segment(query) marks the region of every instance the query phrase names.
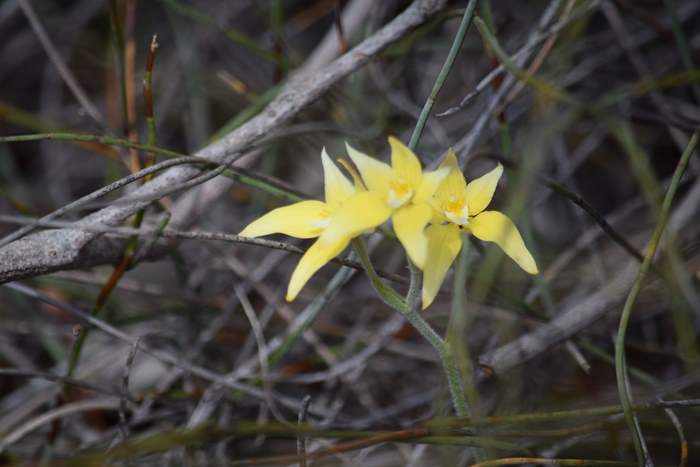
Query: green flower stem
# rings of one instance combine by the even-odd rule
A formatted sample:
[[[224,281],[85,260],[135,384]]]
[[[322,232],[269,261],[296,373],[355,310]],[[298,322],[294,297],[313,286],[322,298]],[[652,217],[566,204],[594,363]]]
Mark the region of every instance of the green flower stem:
[[[408,309],[406,310],[399,310],[409,322],[435,349],[438,353],[447,378],[450,393],[455,411],[458,417],[470,417],[470,413],[469,406],[465,398],[461,375],[455,359],[450,348],[443,340],[422,317],[418,311]]]
[[[410,261],[408,261],[409,271],[410,274],[409,279],[409,288],[406,295],[406,304],[409,309],[418,310],[421,302],[422,280],[422,272]]]
[[[641,288],[641,284],[649,271],[669,217],[671,205],[679,186],[683,174],[687,166],[688,162],[698,143],[698,129],[696,129],[681,157],[675,170],[669,187],[662,204],[659,220],[654,230],[636,279],[625,302],[620,320],[615,347],[615,365],[618,390],[627,425],[631,432],[638,461],[642,465],[648,465],[651,461],[648,455],[637,419],[634,413],[632,399],[627,372],[625,356],[625,338],[633,307]]]
[[[468,334],[469,320],[466,303],[466,293],[468,270],[468,261],[470,241],[467,233],[462,233],[462,246],[455,265],[454,282],[449,320],[446,335],[446,346],[455,357],[456,377],[458,381],[465,381],[461,399],[465,401],[463,409],[466,417],[474,418],[472,408],[477,407],[479,398],[477,389],[473,379],[470,375],[474,374],[471,356],[469,350],[468,344],[465,340]],[[487,449],[475,448],[473,453],[476,460],[480,462],[494,456],[487,447],[483,447]],[[469,434],[477,435],[476,430],[472,429]]]
[[[448,382],[450,392],[457,417],[469,417],[471,413],[467,402],[465,398],[461,375],[455,359],[447,345],[443,345],[439,352],[441,360]],[[423,320],[418,314],[419,319]]]
[[[468,315],[466,311],[466,286],[468,269],[469,241],[468,234],[462,234],[462,246],[455,267],[453,293],[446,339],[447,344],[454,353],[461,375],[473,375],[473,367],[468,345],[464,340],[469,326]],[[478,393],[472,378],[465,378],[466,396],[470,406],[475,407],[478,403]]]
[[[414,150],[417,145],[436,99],[445,82],[463,42],[463,41],[472,19],[477,0],[470,0],[465,10],[457,33],[454,39],[445,61],[432,88],[431,92],[422,109],[415,127],[409,142],[408,147]]]
[[[406,301],[392,288],[383,283],[377,274],[372,264],[363,239],[359,237],[352,240],[352,246],[359,260],[367,274],[370,281],[373,287],[383,301],[389,306],[403,313],[407,308]]]
[[[362,238],[358,237],[352,241],[353,247],[375,290],[386,304],[402,314],[407,320],[429,343],[438,353],[447,377],[449,389],[456,414],[460,417],[469,417],[469,410],[464,394],[460,373],[455,360],[447,344],[423,318],[418,310],[417,299],[419,295],[421,274],[415,266],[410,265],[411,279],[406,300],[392,288],[384,284],[376,272],[371,262]]]
[[[402,314],[435,349],[439,355],[446,375],[453,404],[458,417],[469,417],[471,413],[465,397],[460,370],[450,347],[430,326],[422,317],[419,312],[420,294],[422,275],[418,268],[409,261],[410,275],[410,285],[405,301],[391,288],[391,292],[385,291],[386,287],[375,273],[367,255],[363,258],[360,254],[360,259],[366,270],[372,284],[384,301]],[[415,150],[436,99],[446,80],[454,63],[472,19],[477,0],[470,0],[464,11],[460,25],[447,56],[430,93],[422,109],[408,145],[411,150]],[[398,296],[399,302],[395,299],[394,295]],[[399,305],[395,306],[390,301]],[[356,243],[361,244],[361,240]]]

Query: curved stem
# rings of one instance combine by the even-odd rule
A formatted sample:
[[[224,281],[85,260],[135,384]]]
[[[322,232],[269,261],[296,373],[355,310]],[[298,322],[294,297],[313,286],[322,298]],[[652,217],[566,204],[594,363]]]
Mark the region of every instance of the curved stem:
[[[450,311],[450,316],[446,336],[446,343],[454,352],[460,372],[465,378],[464,383],[466,387],[466,396],[470,406],[475,406],[478,401],[478,393],[471,377],[473,370],[468,344],[464,340],[469,324],[466,309],[466,286],[468,266],[469,240],[467,234],[462,234],[462,246],[455,267],[453,293]],[[469,416],[474,415],[469,412]]]
[[[422,281],[422,272],[409,260],[408,262],[410,275],[409,282],[409,288],[406,295],[406,301],[407,305],[410,309],[417,310],[419,309],[421,301]]]
[[[444,63],[434,84],[430,94],[423,107],[409,142],[408,147],[414,150],[417,145],[436,99],[446,80],[450,72],[463,41],[472,19],[477,0],[471,0],[466,7],[458,30]]]
[[[363,268],[367,274],[372,286],[386,304],[402,313],[407,309],[407,305],[404,299],[392,288],[383,283],[381,279],[378,275],[372,264],[363,239],[359,237],[352,240],[352,246]]]
[[[371,262],[362,238],[358,237],[352,240],[352,245],[362,265],[365,270],[374,289],[385,303],[403,315],[406,319],[437,352],[439,356],[447,378],[452,401],[456,414],[460,417],[469,417],[470,413],[464,393],[460,372],[450,348],[446,343],[420,314],[418,308],[421,285],[421,273],[413,264],[409,266],[411,271],[409,289],[406,299],[402,297],[392,288],[386,285],[377,274]]]
[[[652,262],[658,247],[669,216],[671,205],[679,186],[681,178],[687,166],[689,159],[693,153],[698,142],[698,130],[696,130],[683,153],[674,172],[669,188],[664,198],[661,209],[660,217],[648,246],[636,279],[628,295],[621,315],[615,347],[615,365],[618,390],[627,425],[632,434],[636,454],[640,465],[651,465],[651,460],[646,449],[637,418],[634,414],[632,396],[630,391],[625,358],[625,338],[633,307],[640,290],[643,280],[651,268]]]
[[[419,309],[422,275],[419,269],[409,261],[410,275],[410,285],[405,301],[392,289],[384,285],[374,271],[368,256],[363,257],[358,249],[363,249],[364,245],[361,240],[355,239],[353,244],[368,275],[373,286],[385,302],[401,313],[413,326],[435,349],[439,355],[448,380],[449,389],[454,407],[458,416],[465,417],[471,415],[465,396],[460,371],[453,354],[447,344],[420,315]],[[470,0],[465,10],[458,30],[446,59],[437,77],[430,94],[423,107],[407,147],[415,150],[436,99],[446,80],[454,63],[472,19],[477,0]]]

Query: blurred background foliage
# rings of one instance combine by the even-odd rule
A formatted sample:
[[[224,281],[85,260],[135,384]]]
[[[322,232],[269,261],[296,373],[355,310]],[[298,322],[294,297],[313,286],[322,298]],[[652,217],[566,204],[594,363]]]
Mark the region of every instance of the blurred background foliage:
[[[276,250],[204,240],[168,242],[164,255],[133,265],[109,290],[99,317],[154,349],[263,391],[257,397],[227,388],[137,351],[127,363],[131,346],[96,331],[89,333],[71,381],[61,380],[75,347],[78,320],[62,309],[0,287],[0,430],[1,464],[88,465],[127,459],[137,465],[224,465],[277,454],[293,456],[261,463],[296,463],[298,406],[310,395],[308,450],[323,452],[323,465],[462,465],[473,462],[471,444],[482,445],[493,459],[517,456],[634,461],[634,450],[620,411],[587,412],[619,403],[613,362],[614,334],[637,260],[598,226],[591,213],[605,220],[641,254],[658,219],[661,199],[700,116],[700,3],[693,0],[532,0],[481,1],[477,10],[506,53],[536,77],[525,82],[506,72],[490,75],[501,61],[472,25],[438,98],[416,151],[428,167],[454,146],[469,181],[502,160],[507,170],[493,205],[515,218],[543,273],[532,280],[490,244],[473,243],[466,296],[469,327],[459,343],[473,357],[479,417],[504,416],[483,421],[476,440],[451,427],[423,433],[428,420],[449,415],[447,390],[434,353],[377,298],[362,273],[349,278],[338,294],[323,294],[340,266],[328,265],[313,278],[295,303],[285,304],[282,293],[299,256]],[[158,39],[152,83],[157,145],[191,155],[261,112],[296,70],[315,71],[380,28],[408,6],[409,1],[254,0],[93,0],[31,1],[31,8],[89,104],[81,103],[40,42],[21,1],[0,2],[0,135],[61,132],[112,136],[145,143],[149,137],[142,85],[153,35]],[[429,21],[398,41],[332,88],[285,126],[274,130],[239,165],[308,197],[322,196],[320,148],[345,158],[345,141],[375,156],[387,158],[387,134],[408,140],[454,38],[466,2],[455,1]],[[700,299],[700,224],[697,220],[700,162],[695,156],[681,182],[668,237],[638,299],[627,335],[627,363],[637,402],[698,398]],[[125,148],[100,144],[47,140],[0,144],[0,213],[39,217],[130,173],[133,160]],[[203,202],[189,214],[186,228],[235,234],[259,214],[288,200],[237,181],[166,198],[145,212],[146,222],[155,222],[164,211],[180,208],[188,195]],[[672,410],[644,410],[639,417],[650,452],[659,465],[698,464],[698,411],[690,405]],[[108,265],[87,270],[63,271],[22,282],[57,301],[92,310],[115,267]],[[497,349],[583,303],[598,311],[565,342],[547,333],[543,351],[499,371]],[[404,255],[394,240],[377,236],[372,258],[377,268],[407,277]],[[449,277],[444,291],[424,316],[440,331],[448,325],[451,282]],[[17,434],[27,423],[67,406],[75,410]],[[103,202],[61,218],[78,220]],[[0,233],[7,234],[19,227],[5,218]],[[283,349],[266,360],[260,347],[279,348]],[[309,315],[305,336],[292,332]],[[535,413],[541,418],[507,419],[510,415]],[[328,298],[316,309],[306,307],[317,297]],[[123,397],[125,367],[128,375],[128,400]],[[342,446],[366,438],[366,445]]]

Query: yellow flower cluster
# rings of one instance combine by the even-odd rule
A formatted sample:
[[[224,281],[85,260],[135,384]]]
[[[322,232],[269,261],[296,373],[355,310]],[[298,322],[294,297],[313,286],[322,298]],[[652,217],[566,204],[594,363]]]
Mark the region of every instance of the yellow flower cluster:
[[[248,225],[239,235],[251,237],[280,233],[299,238],[318,238],[301,258],[290,279],[286,299],[291,302],[315,272],[345,249],[352,239],[380,225],[391,218],[396,236],[404,247],[410,260],[424,273],[422,300],[424,309],[430,305],[436,296],[448,270],[462,247],[461,231],[465,231],[482,240],[496,243],[523,269],[532,275],[538,272],[535,262],[512,221],[499,211],[485,211],[490,202],[503,170],[500,164],[490,172],[467,184],[451,149],[440,167],[434,171],[423,171],[420,162],[413,152],[396,138],[390,137],[391,166],[362,153],[347,145],[348,154],[360,173],[353,184],[332,161],[324,149],[321,156],[324,174],[325,201],[310,200],[275,209]]]

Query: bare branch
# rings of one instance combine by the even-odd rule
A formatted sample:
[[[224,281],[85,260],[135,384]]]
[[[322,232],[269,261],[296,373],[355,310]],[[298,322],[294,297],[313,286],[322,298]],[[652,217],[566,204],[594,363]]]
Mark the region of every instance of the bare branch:
[[[296,245],[260,238],[243,237],[239,235],[215,232],[195,231],[183,231],[166,228],[139,229],[131,227],[113,227],[101,225],[78,225],[73,230],[77,231],[108,234],[99,240],[106,241],[115,241],[114,237],[119,237],[125,240],[133,235],[149,239],[152,247],[157,239],[174,239],[207,240],[221,241],[231,243],[240,243],[284,251],[299,255],[304,254],[304,250]],[[71,228],[74,224],[68,222],[37,219],[0,214],[0,222],[23,223],[34,226],[65,228]],[[381,277],[402,284],[408,284],[408,279],[398,274],[377,269],[377,274]],[[331,262],[360,271],[362,267],[359,262],[343,257],[335,257]],[[157,252],[151,251],[151,247],[147,245],[142,249],[147,252],[145,258],[156,258],[162,249]]]
[[[326,92],[329,88],[367,63],[371,58],[418,26],[424,23],[444,7],[446,0],[415,0],[404,12],[353,49],[324,68],[309,74],[299,74],[292,77],[280,94],[258,115],[220,140],[199,151],[196,156],[218,163],[232,163],[264,136],[287,122]],[[19,240],[0,249],[0,283],[38,275],[60,270],[72,269],[111,262],[121,254],[121,246],[104,240],[96,233],[62,229],[36,234]],[[183,166],[169,170],[134,192],[133,196],[140,199],[158,199],[163,191],[192,179],[201,172],[196,168]],[[135,202],[126,204],[117,203],[84,218],[78,225],[117,225],[141,209],[147,206],[149,202]]]
[[[501,374],[543,353],[554,346],[563,342],[594,323],[614,306],[620,304],[625,298],[637,274],[638,266],[635,260],[630,260],[619,268],[613,275],[614,279],[594,293],[591,294],[574,306],[564,311],[548,323],[490,352],[479,357],[479,364],[492,370],[489,374]],[[695,183],[671,215],[668,227],[669,231],[679,231],[691,220],[697,211],[700,200],[700,183]],[[486,377],[485,372],[481,377]]]

